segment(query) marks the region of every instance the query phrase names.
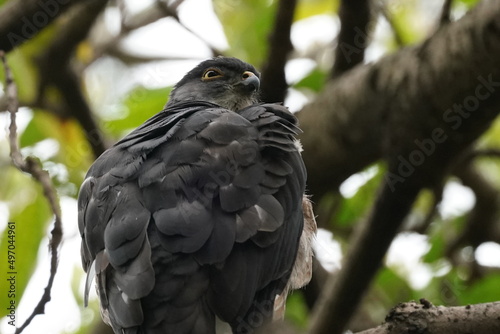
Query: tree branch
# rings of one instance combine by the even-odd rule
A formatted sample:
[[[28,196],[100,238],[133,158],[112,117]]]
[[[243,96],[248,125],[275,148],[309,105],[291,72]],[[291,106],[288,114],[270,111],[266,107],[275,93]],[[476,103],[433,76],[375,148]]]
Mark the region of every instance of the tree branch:
[[[450,22],[450,18],[451,8],[453,1],[454,0],[444,0],[444,1],[440,17],[440,26],[442,26]]]
[[[177,11],[178,7],[183,1],[178,1],[171,4],[168,4],[160,0],[156,0],[156,6],[160,11],[164,13],[165,16],[169,16],[175,19],[180,26],[204,43],[209,48],[211,52],[213,57],[223,55],[223,53],[212,45],[191,29],[184,24],[180,19]]]
[[[63,234],[62,228],[61,211],[55,188],[47,171],[43,170],[39,161],[32,157],[24,158],[19,150],[16,121],[16,114],[18,110],[18,102],[16,85],[13,79],[11,71],[7,63],[4,52],[0,50],[0,57],[2,61],[5,73],[6,87],[6,91],[9,102],[7,107],[11,117],[11,122],[9,128],[9,136],[10,154],[13,164],[21,171],[30,174],[42,187],[44,195],[48,201],[55,218],[54,225],[49,242],[49,247],[51,256],[50,261],[50,276],[47,285],[41,298],[32,313],[27,319],[22,326],[16,329],[16,334],[21,333],[30,323],[35,316],[44,313],[46,303],[51,300],[51,290],[58,266],[58,250]]]
[[[59,0],[19,0],[15,1],[10,1],[5,4],[0,12],[0,49],[7,53],[15,47],[32,38],[59,16],[72,6],[84,0],[67,0],[63,1]]]
[[[342,269],[334,275],[330,275],[322,294],[315,306],[311,321],[311,326],[309,334],[339,334],[343,332],[344,328],[353,314],[371,279],[379,268],[383,257],[391,243],[401,223],[406,216],[419,192],[419,186],[409,187],[409,183],[393,192],[389,186],[385,184],[367,223],[363,225],[352,241],[353,245],[343,261]]]
[[[370,0],[342,0],[340,4],[339,15],[341,25],[337,45],[335,52],[335,59],[331,74],[332,78],[336,77],[357,65],[363,62],[365,50],[368,43],[368,28],[370,20]]]
[[[496,15],[500,15],[500,3],[493,1],[483,1],[476,8],[459,20],[444,27],[419,46],[405,48],[383,58],[379,62],[360,66],[329,82],[314,101],[297,114],[304,133],[299,137],[304,147],[303,157],[308,168],[308,187],[315,198],[335,189],[348,177],[380,159],[402,154],[401,161],[409,159],[409,153],[421,150],[427,160],[437,160],[437,148],[454,146],[453,152],[443,152],[443,158],[451,159],[489,126],[491,120],[496,116],[500,102],[500,24]],[[433,140],[436,146],[429,156],[418,147]],[[431,178],[435,173],[429,170],[425,178]],[[439,144],[433,139],[445,141]],[[410,170],[414,167],[408,162]]]
[[[425,234],[427,230],[433,221],[435,216],[438,211],[438,206],[441,202],[443,197],[443,185],[439,184],[432,189],[433,197],[432,201],[431,206],[425,217],[422,221],[417,227],[413,229],[414,232],[422,234]]]
[[[280,0],[279,2],[273,30],[269,38],[269,49],[266,62],[262,67],[262,74],[261,97],[262,101],[269,102],[281,102],[285,99],[288,86],[285,74],[285,66],[289,55],[293,48],[290,37],[291,27],[296,6],[297,0]]]
[[[343,267],[337,277],[330,277],[313,314],[310,334],[338,334],[342,332],[381,263],[384,255],[421,189],[439,184],[465,149],[487,129],[500,110],[500,8],[500,2],[484,1],[459,21],[449,24],[419,46],[405,49],[384,58],[376,64],[357,67],[330,83],[313,103],[300,112],[299,117],[304,134],[301,139],[305,149],[303,154],[310,176],[308,183],[312,193],[317,197],[336,188],[344,178],[380,158],[386,161],[388,169],[382,189],[368,220],[355,235]],[[324,180],[332,180],[326,185]]]
[[[102,0],[92,0],[81,4],[71,12],[67,22],[43,53],[38,59],[38,63],[40,71],[40,80],[39,101],[48,85],[53,85],[59,90],[64,101],[66,113],[75,118],[81,125],[86,135],[88,141],[96,157],[103,153],[107,146],[105,142],[104,137],[97,124],[94,118],[91,110],[81,89],[79,78],[71,67],[70,60],[75,49],[81,41],[85,39],[92,25],[99,14],[104,8],[107,2]]]
[[[444,307],[440,306],[436,307],[428,304],[421,305],[414,302],[400,304],[391,310],[387,316],[384,324],[378,327],[360,332],[356,334],[385,334],[408,333],[445,334],[486,334],[497,333],[500,327],[498,323],[498,314],[500,314],[500,302],[471,305],[459,307]]]
[[[474,166],[472,161],[468,160],[462,164],[458,165],[455,169],[454,173],[459,177],[463,184],[471,189],[474,193],[476,198],[476,202],[474,207],[468,215],[466,225],[462,233],[448,248],[446,253],[449,257],[461,246],[467,244],[476,249],[481,243],[492,240],[495,234],[495,227],[498,221],[499,203],[499,194],[496,188],[489,182],[482,175]]]
[[[401,35],[400,29],[397,27],[392,16],[385,3],[380,4],[380,9],[381,13],[387,21],[390,26],[391,27],[394,38],[395,43],[400,47],[403,47],[405,44],[403,37]]]

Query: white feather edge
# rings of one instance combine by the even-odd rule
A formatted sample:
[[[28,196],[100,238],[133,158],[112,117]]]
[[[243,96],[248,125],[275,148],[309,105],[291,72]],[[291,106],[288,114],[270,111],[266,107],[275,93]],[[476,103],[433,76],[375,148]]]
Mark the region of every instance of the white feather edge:
[[[90,289],[90,287],[94,279],[96,272],[96,268],[95,270],[96,264],[96,263],[95,259],[94,259],[87,274],[85,285],[84,300],[84,306],[87,307],[88,305],[88,300]]]

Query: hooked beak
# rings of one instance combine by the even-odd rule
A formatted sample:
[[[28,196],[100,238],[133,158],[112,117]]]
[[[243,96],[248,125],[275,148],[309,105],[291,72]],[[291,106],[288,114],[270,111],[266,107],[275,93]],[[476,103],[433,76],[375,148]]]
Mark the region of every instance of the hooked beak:
[[[258,91],[260,86],[260,81],[258,77],[252,72],[248,71],[246,71],[242,74],[241,81],[235,85],[242,88],[245,92],[252,93]]]

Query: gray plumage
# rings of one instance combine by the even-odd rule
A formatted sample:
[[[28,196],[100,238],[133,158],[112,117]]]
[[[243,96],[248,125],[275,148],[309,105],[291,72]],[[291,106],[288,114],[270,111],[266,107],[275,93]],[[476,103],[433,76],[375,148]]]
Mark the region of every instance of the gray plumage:
[[[100,156],[91,167],[81,187],[78,202],[78,220],[82,241],[82,264],[88,273],[87,290],[95,274],[103,318],[118,333],[145,333],[206,334],[215,333],[215,317],[228,322],[234,333],[250,333],[273,316],[274,300],[287,286],[297,254],[304,221],[302,203],[306,179],[306,171],[294,138],[299,131],[295,117],[282,105],[256,103],[260,75],[253,67],[234,58],[215,58],[199,64],[176,85],[165,108]]]

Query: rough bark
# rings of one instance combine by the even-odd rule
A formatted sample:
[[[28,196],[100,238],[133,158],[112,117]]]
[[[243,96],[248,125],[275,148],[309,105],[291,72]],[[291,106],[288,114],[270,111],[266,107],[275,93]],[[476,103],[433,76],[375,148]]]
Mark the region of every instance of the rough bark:
[[[470,305],[458,307],[447,307],[418,304],[414,302],[400,304],[392,309],[381,326],[360,332],[356,334],[398,334],[402,333],[443,334],[485,334],[500,333],[500,302],[494,303]]]
[[[443,27],[421,45],[405,49],[383,58],[378,63],[359,66],[330,82],[321,94],[298,114],[303,133],[301,140],[305,150],[303,154],[309,173],[308,185],[313,197],[318,199],[327,192],[336,189],[349,176],[381,158],[399,163],[398,156],[407,161],[411,152],[420,150],[423,141],[437,137],[443,129],[444,143],[436,143],[434,151],[428,155],[424,153],[427,164],[426,184],[438,177],[434,165],[449,160],[486,129],[498,111],[500,90],[500,3],[493,1],[485,1],[460,20]],[[460,115],[460,106],[464,116]],[[478,106],[472,105],[477,100]]]
[[[386,162],[388,171],[379,196],[368,219],[355,235],[342,269],[336,277],[330,277],[314,311],[310,330],[311,334],[341,334],[381,263],[384,255],[421,189],[439,184],[464,150],[487,129],[500,110],[500,2],[485,1],[458,22],[446,25],[421,45],[406,49],[384,58],[376,64],[357,67],[329,84],[317,100],[303,110],[299,116],[304,133],[302,140],[305,150],[303,155],[310,175],[308,182],[313,194],[319,198],[328,191],[337,187],[345,178],[374,161],[382,159]]]

